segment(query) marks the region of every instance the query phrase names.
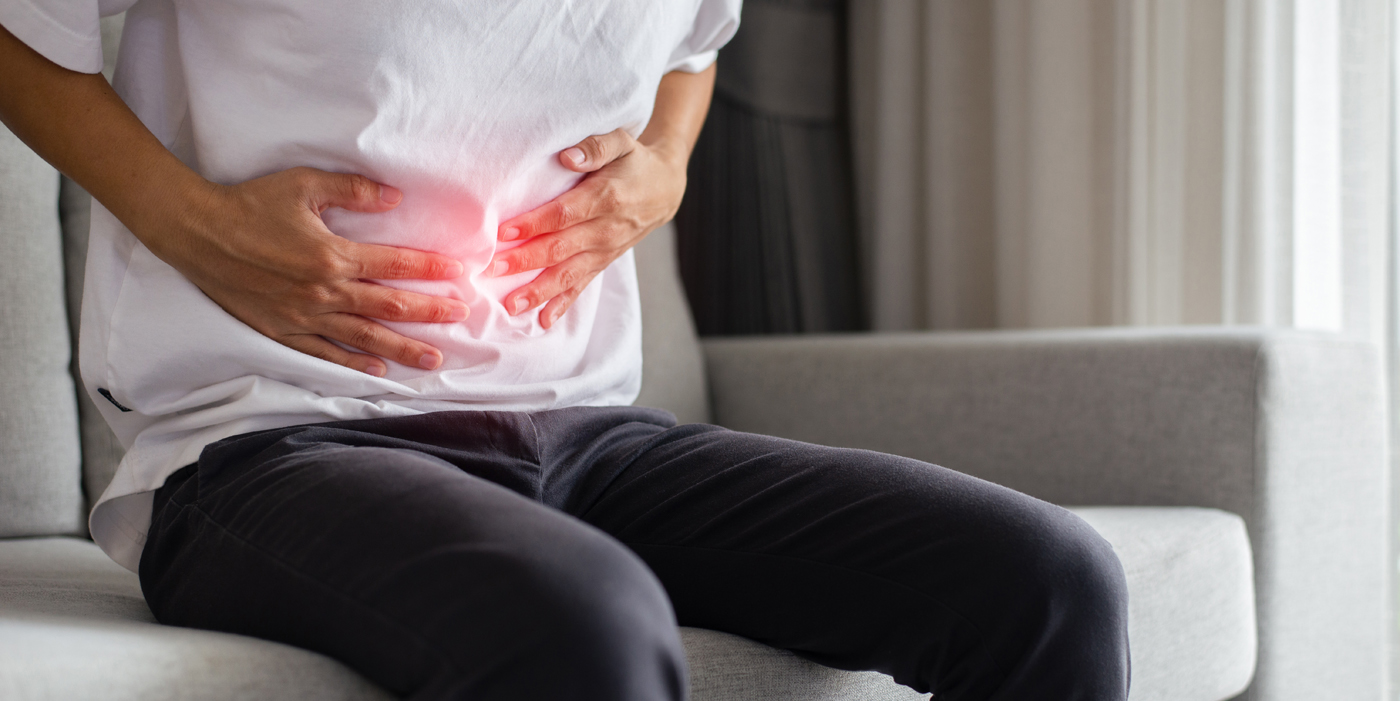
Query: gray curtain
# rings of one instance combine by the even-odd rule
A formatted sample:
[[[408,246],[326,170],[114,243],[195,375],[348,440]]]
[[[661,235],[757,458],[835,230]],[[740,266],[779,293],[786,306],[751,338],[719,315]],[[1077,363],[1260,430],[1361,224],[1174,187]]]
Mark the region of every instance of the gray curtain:
[[[681,272],[701,335],[819,332],[865,329],[853,217],[850,142],[846,115],[844,2],[837,0],[746,0],[739,33],[720,54],[715,100],[690,164],[687,195],[676,218]]]

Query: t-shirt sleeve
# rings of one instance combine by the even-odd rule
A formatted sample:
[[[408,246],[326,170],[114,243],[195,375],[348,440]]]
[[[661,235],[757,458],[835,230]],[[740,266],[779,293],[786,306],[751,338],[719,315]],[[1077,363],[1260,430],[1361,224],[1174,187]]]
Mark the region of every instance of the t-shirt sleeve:
[[[694,24],[690,33],[673,53],[667,67],[667,72],[678,70],[693,73],[703,71],[716,61],[718,50],[733,37],[739,25],[742,0],[701,0]]]
[[[55,63],[70,70],[87,73],[99,73],[103,66],[100,23],[101,16],[116,14],[129,8],[136,0],[2,0],[0,4],[0,24],[28,46]]]

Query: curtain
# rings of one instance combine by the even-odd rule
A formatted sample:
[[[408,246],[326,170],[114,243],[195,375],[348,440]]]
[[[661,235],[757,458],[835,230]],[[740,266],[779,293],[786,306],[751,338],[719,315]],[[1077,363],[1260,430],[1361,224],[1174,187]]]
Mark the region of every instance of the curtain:
[[[1369,339],[1386,355],[1390,371],[1392,427],[1400,413],[1397,248],[1393,211],[1400,198],[1394,154],[1396,62],[1400,60],[1396,11],[1388,0],[868,0],[850,5],[851,88],[858,220],[872,326],[878,330],[1106,325],[1244,324],[1312,329]]]
[[[1383,0],[871,0],[851,5],[850,30],[857,206],[870,318],[877,329],[1079,326],[1113,324],[1249,323],[1340,330],[1383,341],[1388,301],[1389,4]]]
[[[834,0],[749,0],[744,6],[740,31],[720,55],[715,99],[689,166],[687,194],[676,219],[681,273],[701,335],[839,331],[863,328],[863,306],[858,285],[845,93],[846,84],[844,3]]]

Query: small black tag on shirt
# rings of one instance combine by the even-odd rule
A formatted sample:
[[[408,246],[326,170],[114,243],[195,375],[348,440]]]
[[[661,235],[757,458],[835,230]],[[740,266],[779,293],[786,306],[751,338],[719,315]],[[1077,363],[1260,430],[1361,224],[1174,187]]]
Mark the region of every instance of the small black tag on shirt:
[[[132,410],[120,404],[106,388],[98,388],[97,392],[122,412],[130,412]]]

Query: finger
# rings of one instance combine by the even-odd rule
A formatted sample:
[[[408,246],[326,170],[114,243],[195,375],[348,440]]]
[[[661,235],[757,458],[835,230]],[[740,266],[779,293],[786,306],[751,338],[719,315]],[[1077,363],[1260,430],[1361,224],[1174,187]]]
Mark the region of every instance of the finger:
[[[510,315],[518,315],[536,307],[576,286],[586,286],[599,271],[606,267],[607,259],[600,254],[582,253],[561,264],[548,268],[532,281],[510,293],[503,299],[503,305]]]
[[[356,212],[383,212],[394,208],[402,201],[402,193],[398,189],[378,183],[362,175],[335,173],[304,167],[292,169],[291,174],[296,178],[318,212],[333,206]]]
[[[384,362],[374,356],[349,352],[317,335],[309,334],[302,334],[280,339],[283,344],[300,352],[377,377],[383,377],[387,370]]]
[[[372,283],[356,284],[350,291],[351,306],[347,309],[338,310],[376,319],[391,321],[446,323],[463,321],[469,316],[469,309],[465,303],[456,300],[403,291]]]
[[[442,355],[437,349],[427,344],[404,337],[371,320],[352,314],[335,313],[318,316],[321,335],[383,358],[393,360],[407,366],[431,370],[435,369],[442,363]]]
[[[586,179],[577,186],[538,208],[502,223],[498,229],[498,239],[502,241],[531,238],[539,235],[556,232],[588,221],[596,217],[598,211],[617,206],[616,198],[603,182],[596,179]]]
[[[521,272],[554,266],[592,247],[597,243],[595,233],[590,227],[584,226],[568,229],[532,239],[515,248],[499,253],[488,268],[490,275],[496,277],[515,274]]]
[[[539,317],[542,328],[549,329],[571,307],[588,283],[571,288],[549,300],[541,311]]]
[[[576,172],[584,173],[596,171],[611,162],[630,153],[635,147],[635,140],[626,130],[619,128],[607,134],[590,136],[577,144],[561,152],[559,159],[563,166]]]
[[[465,272],[461,262],[453,258],[439,254],[398,247],[346,242],[342,247],[342,253],[350,263],[348,276],[361,279],[387,280],[404,279],[424,279],[433,280],[458,278]]]

